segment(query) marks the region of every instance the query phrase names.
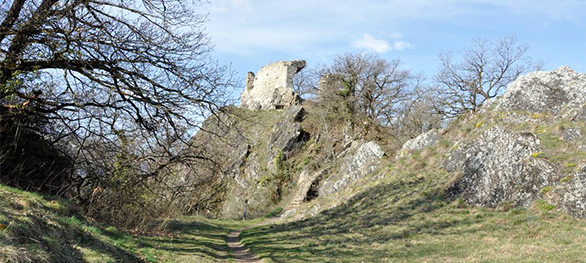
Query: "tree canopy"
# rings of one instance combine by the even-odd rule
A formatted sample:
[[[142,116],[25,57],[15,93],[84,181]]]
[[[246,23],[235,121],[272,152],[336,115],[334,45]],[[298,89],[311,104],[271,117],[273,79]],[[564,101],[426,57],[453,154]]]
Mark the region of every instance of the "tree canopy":
[[[4,179],[9,171],[15,177],[41,173],[48,165],[24,165],[31,169],[19,170],[23,163],[35,163],[55,154],[67,158],[59,164],[72,164],[66,171],[76,185],[80,196],[104,187],[124,184],[128,189],[144,187],[146,180],[154,177],[171,163],[198,156],[180,156],[180,145],[189,143],[190,130],[196,129],[205,116],[224,105],[228,98],[227,91],[233,84],[231,69],[213,62],[209,55],[212,48],[203,26],[208,17],[197,13],[197,8],[204,1],[157,0],[0,0],[0,111],[2,139],[0,161]],[[43,158],[32,158],[36,153],[28,151],[23,143],[25,139],[43,141],[45,151],[55,151],[59,153],[42,153]]]

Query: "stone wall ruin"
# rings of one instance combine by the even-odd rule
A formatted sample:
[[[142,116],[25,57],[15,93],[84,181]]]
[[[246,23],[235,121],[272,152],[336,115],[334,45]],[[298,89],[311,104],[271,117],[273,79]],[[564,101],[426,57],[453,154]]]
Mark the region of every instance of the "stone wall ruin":
[[[280,109],[287,108],[294,105],[300,105],[301,99],[293,90],[293,76],[302,70],[306,65],[306,61],[302,60],[295,60],[293,61],[280,61],[272,63],[261,68],[256,75],[252,72],[248,72],[245,88],[241,95],[241,103],[240,107],[252,110],[261,110]]]

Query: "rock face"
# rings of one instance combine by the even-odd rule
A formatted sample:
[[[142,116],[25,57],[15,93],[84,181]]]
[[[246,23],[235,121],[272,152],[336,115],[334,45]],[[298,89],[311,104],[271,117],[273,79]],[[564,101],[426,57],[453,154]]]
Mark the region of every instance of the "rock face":
[[[304,109],[299,106],[293,106],[284,111],[254,111],[233,107],[229,107],[211,116],[203,124],[202,131],[198,132],[192,139],[193,148],[187,150],[205,158],[193,160],[190,166],[184,166],[176,167],[176,173],[183,183],[189,183],[202,186],[194,190],[194,196],[185,197],[185,203],[196,202],[203,204],[196,208],[199,213],[226,218],[240,218],[243,212],[245,199],[249,201],[247,215],[252,218],[264,215],[274,208],[281,195],[287,194],[285,190],[281,190],[282,184],[278,179],[279,173],[285,167],[278,167],[278,163],[285,161],[302,146],[309,135],[302,129],[300,123],[304,118]]]
[[[241,95],[241,107],[253,110],[261,110],[278,109],[300,104],[301,99],[293,90],[293,76],[306,66],[305,60],[295,60],[293,61],[280,61],[272,63],[260,69],[256,75],[249,71],[246,82],[246,86]]]
[[[276,149],[283,152],[284,154],[288,154],[294,148],[294,144],[300,141],[302,136],[304,135],[299,122],[302,120],[304,112],[303,108],[299,106],[293,106],[284,113],[282,120],[278,122],[274,129],[269,138],[269,142],[268,146],[270,150]]]
[[[238,154],[234,155],[246,156],[233,172],[232,183],[228,185],[226,200],[223,204],[221,215],[227,218],[238,218],[242,213],[244,200],[249,199],[249,216],[254,217],[266,214],[275,205],[273,198],[276,188],[281,187],[270,183],[263,183],[263,181],[270,182],[277,176],[281,167],[277,167],[277,159],[282,158],[286,160],[292,152],[304,145],[307,134],[303,131],[299,122],[303,119],[304,109],[299,106],[293,106],[282,112],[256,112],[262,115],[273,115],[273,123],[266,122],[255,124],[249,123],[244,125],[258,125],[260,130],[266,130],[266,135],[252,130],[245,136],[249,139],[255,137],[255,148],[251,149],[252,153],[243,155],[240,147],[232,150]]]
[[[552,202],[574,216],[586,218],[586,166],[584,166],[577,173],[562,180],[561,186],[552,191]]]
[[[439,141],[440,137],[437,130],[432,129],[408,141],[404,144],[398,157],[404,156],[407,152],[412,151],[420,151],[435,145]]]
[[[526,205],[535,200],[540,194],[543,188],[556,182],[560,179],[555,176],[555,168],[542,159],[532,156],[539,152],[540,140],[532,133],[514,133],[508,132],[501,128],[495,127],[484,132],[477,140],[459,147],[442,165],[450,172],[461,171],[462,175],[448,189],[448,195],[460,197],[470,203],[491,207],[495,207],[504,201],[511,201],[516,205]]]
[[[521,110],[533,112],[546,112],[568,118],[575,119],[586,120],[586,74],[578,74],[567,66],[563,66],[550,72],[541,71],[528,74],[520,77],[509,85],[502,97],[495,102],[497,111],[516,111]]]
[[[380,163],[380,159],[385,155],[384,151],[374,142],[358,143],[360,142],[353,142],[353,144],[346,152],[342,153],[343,159],[340,171],[335,174],[330,175],[322,184],[319,190],[319,196],[328,196],[345,188],[350,184],[367,175],[375,171]]]
[[[269,157],[267,166],[269,170],[274,173],[278,172],[275,162],[276,158],[282,158],[286,159],[290,157],[291,153],[296,149],[298,145],[302,144],[307,140],[308,134],[302,130],[300,122],[302,121],[304,114],[304,109],[299,106],[293,106],[284,112],[282,119],[277,123],[270,134],[267,146],[267,152]]]
[[[446,191],[448,195],[460,198],[469,203],[490,207],[496,207],[503,202],[523,206],[531,205],[533,201],[540,200],[545,201],[578,217],[586,217],[586,158],[579,156],[586,156],[586,139],[583,135],[586,128],[584,124],[586,113],[586,74],[579,74],[565,66],[549,72],[536,72],[520,77],[510,84],[503,96],[492,101],[480,110],[486,116],[499,116],[484,120],[491,124],[474,139],[464,138],[457,143],[443,163],[444,169],[457,175]],[[523,127],[537,127],[528,129]]]

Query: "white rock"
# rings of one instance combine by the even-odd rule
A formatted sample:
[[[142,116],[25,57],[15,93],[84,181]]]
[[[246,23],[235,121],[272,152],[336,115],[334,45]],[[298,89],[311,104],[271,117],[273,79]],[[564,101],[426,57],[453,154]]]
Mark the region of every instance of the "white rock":
[[[435,145],[439,141],[440,137],[436,129],[432,129],[408,141],[404,144],[398,157],[403,157],[407,152],[412,151],[420,151]]]
[[[577,73],[568,67],[564,66],[549,72],[544,71],[534,72],[520,77],[509,85],[506,91],[501,98],[496,100],[496,105],[495,110],[500,111],[515,111],[517,110],[535,112],[548,112],[556,115],[560,114],[564,117],[586,119],[586,74]]]
[[[327,196],[346,188],[351,184],[368,175],[375,171],[377,169],[381,159],[385,153],[379,145],[374,142],[368,142],[364,143],[353,143],[351,147],[344,158],[338,173],[330,175],[323,183],[319,190],[319,196]]]

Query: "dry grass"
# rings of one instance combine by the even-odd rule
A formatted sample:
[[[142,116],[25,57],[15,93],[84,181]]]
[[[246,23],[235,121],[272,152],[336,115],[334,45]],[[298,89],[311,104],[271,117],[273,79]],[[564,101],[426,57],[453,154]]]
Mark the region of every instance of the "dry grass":
[[[165,231],[160,231],[147,235],[131,234],[119,231],[114,227],[87,220],[80,216],[73,204],[65,200],[22,191],[0,185],[0,224],[7,226],[0,230],[0,262],[22,263],[45,262],[51,263],[84,262],[113,262],[229,262],[231,257],[228,253],[225,237],[228,232],[259,221],[233,221],[229,220],[217,221],[196,217],[186,217],[173,220]]]
[[[443,195],[444,191],[451,180],[460,175],[448,173],[437,167],[456,142],[465,137],[471,141],[498,123],[494,112],[465,119],[453,125],[445,134],[442,142],[435,147],[421,151],[413,152],[408,157],[395,160],[388,160],[383,179],[377,182],[368,184],[369,188],[351,189],[329,199],[348,200],[331,209],[323,211],[318,216],[301,221],[273,226],[264,226],[243,232],[243,240],[246,245],[268,262],[586,262],[586,221],[574,218],[543,201],[538,201],[528,208],[516,208],[504,203],[496,209],[479,208],[467,205],[461,200],[454,200]],[[586,161],[576,146],[561,140],[561,125],[586,131],[583,123],[554,122],[553,129],[543,130],[542,122],[546,115],[533,116],[535,122],[520,125],[511,123],[499,122],[505,128],[515,132],[535,131],[542,141],[543,158],[557,165],[562,165],[572,170]],[[330,206],[332,201],[319,198],[313,201],[323,207]]]

